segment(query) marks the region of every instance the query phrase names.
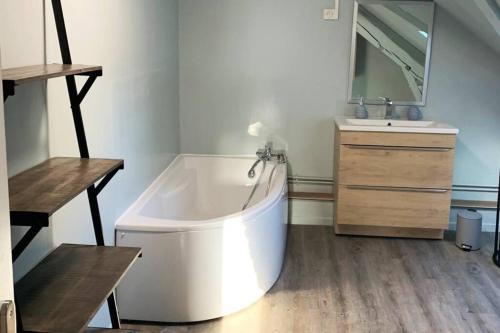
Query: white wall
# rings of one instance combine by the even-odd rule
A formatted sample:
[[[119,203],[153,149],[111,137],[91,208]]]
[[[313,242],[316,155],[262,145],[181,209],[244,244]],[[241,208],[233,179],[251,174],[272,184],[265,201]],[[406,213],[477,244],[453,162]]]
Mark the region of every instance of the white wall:
[[[13,276],[11,250],[10,221],[9,218],[9,204],[8,189],[7,172],[6,149],[4,123],[4,109],[3,102],[0,106],[0,302],[14,299],[13,290]],[[0,71],[0,88],[2,88],[2,76]],[[0,97],[3,97],[2,90],[0,90]]]
[[[181,114],[181,152],[189,153],[253,154],[270,136],[282,142],[288,151],[292,174],[328,177],[332,175],[333,161],[333,134],[332,115],[350,112],[353,108],[346,103],[353,0],[341,1],[340,21],[322,21],[322,9],[331,7],[333,0],[280,0],[270,1],[262,0],[242,1],[220,0],[182,0],[180,4],[180,92]],[[264,126],[257,137],[248,134],[248,126],[259,122]]]
[[[339,21],[325,21],[321,19],[322,9],[332,6],[331,0],[278,0],[274,1],[184,0],[180,3],[180,96],[181,118],[181,153],[251,154],[270,137],[282,143],[288,150],[292,175],[323,177],[333,177],[333,117],[339,115],[351,115],[355,107],[346,103],[353,0],[341,1]],[[500,163],[500,132],[497,127],[500,122],[500,68],[499,55],[479,41],[438,5],[436,20],[427,109],[423,110],[427,118],[446,121],[460,128],[454,179],[455,184],[496,185]],[[265,125],[257,137],[248,134],[248,126],[259,122]],[[380,113],[381,107],[370,107],[372,114]]]
[[[456,156],[454,184],[497,185],[500,160],[500,55],[483,43],[444,10],[437,10],[431,69],[431,77],[429,83],[429,93],[428,106],[425,110],[427,116],[432,119],[438,119],[449,122],[460,129]]]
[[[500,162],[500,55],[484,43],[445,10],[437,10],[435,36],[429,89],[428,106],[425,111],[426,116],[432,119],[437,119],[451,123],[460,129],[457,144],[455,163],[454,184],[498,186]],[[497,197],[494,193],[486,194],[461,192],[454,192],[454,198],[495,201]],[[483,230],[494,231],[495,211],[483,211]],[[456,210],[452,210],[451,218],[452,227],[456,222]]]
[[[11,176],[48,158],[48,143],[45,83],[37,82],[22,87],[16,90],[16,96],[10,97],[5,104],[5,125],[7,148],[8,174]],[[23,0],[10,1],[6,0],[0,0],[0,37],[2,64],[3,68],[7,68],[44,63],[44,18],[43,1]],[[14,272],[16,279],[22,276],[52,249],[52,233],[50,228],[44,228],[16,263]],[[28,228],[24,227],[12,227],[12,243],[15,245]]]
[[[65,15],[70,44],[74,63],[103,65],[105,75],[97,80],[82,105],[83,115],[91,157],[125,158],[125,168],[118,173],[99,196],[106,244],[114,244],[114,223],[119,216],[175,157],[179,150],[178,21],[178,0],[135,1],[131,0],[73,0],[62,2]],[[14,174],[52,156],[78,156],[76,138],[64,79],[52,79],[46,87],[39,83],[18,88],[16,95],[7,101],[6,110],[9,173]],[[48,63],[61,62],[50,1],[44,14],[43,1],[24,0],[16,1],[0,0],[0,40],[5,67],[10,67],[44,63],[45,56]],[[86,194],[82,194],[55,214],[51,222],[52,227],[44,229],[44,234],[38,236],[16,265],[15,273],[18,278],[51,249],[63,242],[95,244]],[[107,311],[101,311],[93,325],[108,324]],[[45,27],[47,31],[45,45],[44,36]]]
[[[160,0],[143,2],[116,0],[112,1],[84,0],[63,2],[70,45],[74,63],[98,64],[103,66],[104,75],[96,81],[82,105],[82,110],[91,157],[125,158],[125,169],[117,174],[100,196],[100,205],[104,226],[106,244],[114,244],[114,223],[119,216],[175,157],[179,150],[178,79],[178,46],[177,0]],[[78,156],[78,149],[64,80],[50,80],[48,88],[48,95],[50,156]],[[55,215],[53,219],[55,245],[61,242],[95,242],[85,193],[78,198],[71,202]],[[51,9],[47,13],[47,40],[48,62],[60,62],[59,49]]]
[[[106,245],[114,244],[114,225],[116,220],[174,158],[179,150],[178,66],[178,9],[176,0],[164,0],[146,1],[123,0],[105,1],[73,0],[63,2],[69,39],[74,63],[98,64],[103,66],[104,76],[98,79],[82,104],[83,115],[91,157],[121,158],[125,160],[125,169],[118,173],[99,196],[99,201]],[[49,142],[50,156],[78,156],[78,149],[64,80],[50,80],[48,88]],[[87,197],[84,193],[57,212],[52,219],[54,246],[66,242],[95,244]],[[48,62],[60,62],[60,55],[51,11],[47,11],[47,40]],[[100,312],[93,324],[100,325],[106,322],[107,310]]]

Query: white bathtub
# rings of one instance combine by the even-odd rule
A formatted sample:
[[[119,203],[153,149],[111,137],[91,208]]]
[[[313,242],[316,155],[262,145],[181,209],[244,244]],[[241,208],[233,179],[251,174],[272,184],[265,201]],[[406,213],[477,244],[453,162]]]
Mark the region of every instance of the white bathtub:
[[[267,292],[279,277],[285,253],[287,222],[287,175],[286,164],[277,165],[267,196],[266,192],[270,171],[277,164],[269,162],[260,180],[260,184],[249,206],[242,212],[242,208],[261,172],[262,166],[257,166],[255,178],[249,180],[247,173],[256,158],[250,157],[240,157],[180,155],[158,178],[118,221],[116,227],[116,242],[118,246],[137,246],[142,248],[143,256],[126,275],[116,292],[121,319],[169,322],[189,322],[206,320],[223,316],[240,310],[252,304]]]

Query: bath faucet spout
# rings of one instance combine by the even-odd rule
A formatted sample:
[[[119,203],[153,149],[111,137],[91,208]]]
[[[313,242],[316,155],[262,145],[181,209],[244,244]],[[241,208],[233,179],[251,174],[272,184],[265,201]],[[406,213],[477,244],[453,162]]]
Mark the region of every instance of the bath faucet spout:
[[[248,172],[248,177],[250,178],[254,178],[255,176],[255,169],[260,162],[266,162],[271,160],[272,156],[272,149],[270,144],[266,144],[264,149],[259,149],[256,153],[256,154],[258,158],[254,163]]]
[[[262,160],[260,158],[256,160],[248,172],[248,178],[254,178],[255,176],[255,169],[257,166]]]

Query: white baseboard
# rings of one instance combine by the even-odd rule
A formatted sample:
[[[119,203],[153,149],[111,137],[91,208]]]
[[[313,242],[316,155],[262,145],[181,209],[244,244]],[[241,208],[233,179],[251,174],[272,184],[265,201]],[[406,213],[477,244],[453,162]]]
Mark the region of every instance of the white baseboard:
[[[312,201],[304,200],[289,200],[289,218],[291,224],[302,225],[333,225],[333,203],[331,202]]]
[[[302,225],[333,225],[333,203],[330,202],[299,200],[289,200],[289,215],[291,224]],[[496,224],[496,212],[493,210],[479,210],[477,211],[483,215],[482,228],[483,232],[494,232]],[[452,209],[450,216],[449,230],[455,230],[456,228],[457,214],[460,209]]]
[[[294,225],[307,225],[328,226],[333,226],[333,219],[328,218],[314,217],[309,218],[309,217],[298,216],[294,217],[292,216],[291,220],[290,218],[290,223]]]
[[[493,232],[495,231],[496,221],[496,211],[494,210],[477,210],[482,216],[482,231],[485,232]],[[456,230],[457,218],[457,214],[460,209],[453,209],[451,210],[450,219],[449,230]]]

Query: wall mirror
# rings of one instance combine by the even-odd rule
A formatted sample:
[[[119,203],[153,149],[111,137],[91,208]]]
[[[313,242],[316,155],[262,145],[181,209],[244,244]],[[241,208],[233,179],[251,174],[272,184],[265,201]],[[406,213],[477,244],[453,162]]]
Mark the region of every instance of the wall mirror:
[[[434,2],[426,1],[355,0],[351,49],[348,97],[350,103],[357,103],[362,96],[366,104],[379,104],[384,103],[380,97],[390,97],[395,105],[425,105],[428,81],[434,13]]]

